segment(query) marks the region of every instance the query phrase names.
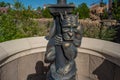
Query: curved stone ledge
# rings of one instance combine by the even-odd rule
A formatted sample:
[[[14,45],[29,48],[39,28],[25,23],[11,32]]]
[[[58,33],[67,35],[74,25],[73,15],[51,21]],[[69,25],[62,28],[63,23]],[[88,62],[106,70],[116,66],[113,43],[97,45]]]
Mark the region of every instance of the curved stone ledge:
[[[109,55],[115,58],[118,58],[119,60],[120,56],[120,44],[115,43],[107,41],[97,39],[89,38],[83,38],[81,47],[84,48],[96,51],[102,53],[103,53],[107,55]]]
[[[1,43],[0,44],[0,61],[3,60],[3,59],[15,54],[21,52],[32,49],[41,47],[45,46],[44,47],[47,45],[47,41],[43,38],[45,37],[33,37],[31,38],[27,38],[15,40],[5,42]]]
[[[1,43],[0,44],[0,66],[1,66],[11,61],[20,57],[28,55],[37,53],[41,52],[45,52],[47,43],[47,40],[43,37],[32,37],[30,38],[26,38],[15,40],[5,42]],[[118,44],[102,40],[95,39],[89,38],[83,38],[81,46],[81,48],[78,48],[78,52],[80,52],[89,54],[104,58],[105,58],[114,63],[120,66],[120,44]]]

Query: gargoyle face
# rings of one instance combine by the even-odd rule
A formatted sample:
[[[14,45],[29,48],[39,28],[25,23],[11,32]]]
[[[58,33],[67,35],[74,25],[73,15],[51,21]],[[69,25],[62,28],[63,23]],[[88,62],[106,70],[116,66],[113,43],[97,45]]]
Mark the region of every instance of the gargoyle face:
[[[63,39],[66,40],[73,40],[75,38],[75,34],[76,28],[71,26],[70,27],[70,28],[65,27],[63,28],[62,29],[63,35]]]
[[[63,19],[62,20],[62,25],[61,23],[62,27],[63,39],[66,41],[71,41],[75,38],[77,30],[78,24],[79,24],[78,21],[78,17],[79,16],[75,15],[71,14],[73,15],[65,15]]]

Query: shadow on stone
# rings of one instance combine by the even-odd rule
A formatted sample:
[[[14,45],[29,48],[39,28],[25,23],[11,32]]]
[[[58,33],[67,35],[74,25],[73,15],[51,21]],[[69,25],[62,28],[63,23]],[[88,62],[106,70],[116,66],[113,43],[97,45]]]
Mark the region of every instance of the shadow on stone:
[[[113,42],[120,43],[120,25],[117,25],[118,26],[114,26],[115,31],[116,29],[116,34],[114,39]],[[120,22],[118,23],[120,24]]]
[[[27,78],[27,80],[46,80],[47,73],[49,70],[49,66],[44,66],[44,63],[42,61],[38,61],[36,64],[35,68],[36,72],[36,73],[28,75]]]
[[[93,74],[96,75],[98,79],[97,80],[114,80],[114,77],[115,77],[115,68],[117,65],[113,64],[113,63],[106,60],[97,69],[93,71]],[[95,80],[96,80],[96,79]]]

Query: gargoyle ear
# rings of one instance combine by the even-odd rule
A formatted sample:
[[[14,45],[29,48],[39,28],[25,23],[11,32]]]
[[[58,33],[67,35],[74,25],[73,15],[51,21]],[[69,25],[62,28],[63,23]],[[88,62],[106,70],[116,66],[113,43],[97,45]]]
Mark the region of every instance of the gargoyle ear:
[[[67,16],[67,12],[65,10],[65,16]]]
[[[79,12],[77,12],[76,16],[79,18]]]
[[[61,12],[60,14],[61,20],[64,20],[63,14]]]
[[[65,17],[68,17],[68,14],[66,10],[65,13]]]

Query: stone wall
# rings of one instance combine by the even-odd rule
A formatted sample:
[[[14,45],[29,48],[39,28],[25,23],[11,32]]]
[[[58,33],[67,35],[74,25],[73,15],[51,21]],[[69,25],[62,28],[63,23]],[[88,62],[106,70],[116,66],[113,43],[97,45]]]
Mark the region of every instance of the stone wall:
[[[45,80],[46,74],[49,69],[49,64],[45,64],[44,61],[44,53],[46,49],[47,41],[43,38],[45,37],[34,37],[32,38],[28,38],[15,40],[2,43],[0,43],[0,80],[38,80],[40,79]],[[106,41],[89,38],[83,38],[81,47],[79,48],[78,49],[78,55],[76,59],[77,69],[77,77],[76,75],[77,80],[120,80],[120,44],[118,44]]]
[[[40,80],[38,79],[42,80],[45,80],[46,76],[47,71],[48,73],[49,68],[49,64],[45,64],[44,61],[44,52],[42,53],[37,53],[30,55],[22,57],[8,63],[0,68],[0,80]],[[77,77],[76,75],[77,80],[120,80],[120,67],[113,63],[100,57],[88,54],[89,53],[79,53],[76,59],[77,69]]]

